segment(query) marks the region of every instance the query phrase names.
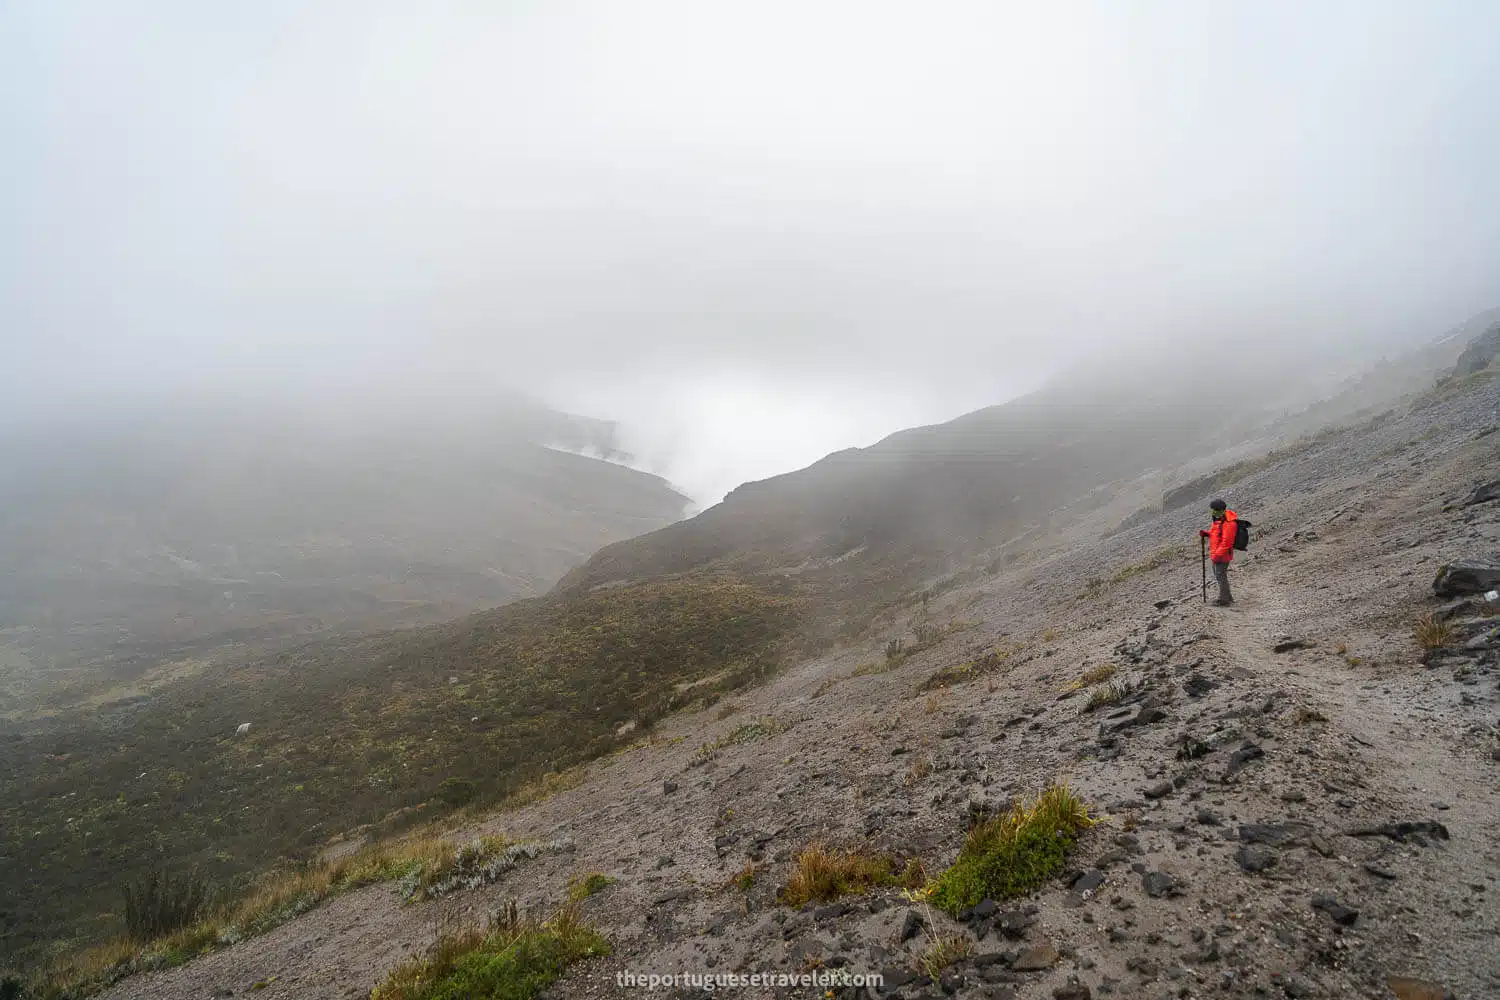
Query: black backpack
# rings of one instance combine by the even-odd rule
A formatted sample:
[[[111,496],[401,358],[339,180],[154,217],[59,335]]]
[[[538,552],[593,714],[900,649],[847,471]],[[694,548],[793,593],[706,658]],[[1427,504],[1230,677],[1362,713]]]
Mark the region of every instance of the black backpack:
[[[1236,534],[1233,545],[1233,549],[1242,551],[1247,550],[1250,542],[1250,528],[1253,527],[1253,523],[1246,520],[1236,518]]]

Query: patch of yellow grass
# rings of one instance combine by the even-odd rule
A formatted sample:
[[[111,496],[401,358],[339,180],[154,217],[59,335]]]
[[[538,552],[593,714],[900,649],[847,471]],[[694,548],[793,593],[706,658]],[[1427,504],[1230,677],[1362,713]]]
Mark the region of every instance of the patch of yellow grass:
[[[924,754],[916,757],[909,767],[905,780],[905,786],[911,787],[919,783],[932,773],[932,765],[929,758]]]
[[[1415,629],[1415,637],[1418,644],[1423,650],[1430,651],[1448,646],[1453,641],[1454,635],[1452,627],[1448,622],[1437,618],[1433,613],[1427,612],[1419,617]]]
[[[831,848],[821,843],[815,843],[806,847],[796,856],[793,874],[779,895],[784,904],[796,907],[814,900],[828,902],[845,895],[862,893],[877,885],[894,883],[895,861],[891,856],[858,850],[850,851]]]
[[[579,786],[584,781],[584,768],[580,766],[560,772],[548,772],[537,779],[523,786],[504,800],[499,807],[500,811],[517,809],[543,801],[555,795]]]
[[[933,980],[937,980],[945,969],[973,954],[974,950],[974,941],[961,933],[935,939],[918,960],[918,968]]]
[[[1106,663],[1084,672],[1080,679],[1084,685],[1093,685],[1107,681],[1114,677],[1118,670],[1117,666],[1112,663]]]

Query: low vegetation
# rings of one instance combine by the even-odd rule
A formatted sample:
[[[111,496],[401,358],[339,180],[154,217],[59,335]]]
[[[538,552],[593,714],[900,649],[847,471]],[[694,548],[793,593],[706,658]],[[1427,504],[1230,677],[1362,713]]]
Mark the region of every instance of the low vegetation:
[[[755,721],[741,725],[722,737],[700,745],[689,764],[696,766],[701,766],[716,758],[720,751],[734,745],[777,734],[789,728],[787,724],[772,716],[762,716]]]
[[[1430,611],[1420,616],[1415,627],[1415,637],[1418,644],[1424,651],[1432,651],[1446,647],[1453,642],[1454,632],[1449,622],[1439,618]]]
[[[1115,676],[1118,670],[1117,666],[1112,663],[1106,663],[1085,671],[1080,678],[1080,686],[1090,686],[1102,683],[1111,679]]]
[[[974,953],[974,941],[961,933],[937,938],[925,949],[918,960],[918,966],[923,973],[936,981],[944,970]]]
[[[725,883],[725,888],[735,890],[743,894],[748,893],[754,886],[758,873],[757,866],[753,860],[747,860],[742,868]]]
[[[576,878],[569,883],[568,896],[570,902],[577,903],[597,894],[615,883],[615,879],[600,872],[590,872]]]
[[[1001,672],[1007,665],[1015,650],[1009,649],[993,649],[972,660],[939,669],[923,681],[918,687],[918,692],[948,687],[968,682]]]
[[[198,923],[212,903],[212,890],[195,869],[182,876],[173,876],[170,872],[159,871],[125,884],[122,891],[124,918],[128,934],[136,940],[149,940],[162,937]]]
[[[832,848],[818,842],[806,847],[795,857],[793,874],[780,893],[781,902],[789,906],[800,906],[810,901],[830,902],[844,896],[864,893],[877,886],[902,884],[917,876],[921,869],[913,862],[903,870],[894,856],[861,850],[847,850]]]
[[[311,909],[333,896],[379,882],[402,882],[402,894],[408,898],[436,889],[519,847],[502,837],[481,838],[460,847],[432,835],[416,835],[397,841],[372,845],[334,860],[269,873],[261,878],[247,895],[236,902],[211,904],[209,891],[202,883],[160,874],[126,888],[127,923],[132,933],[56,961],[35,979],[31,993],[40,1000],[83,997],[140,970],[175,966],[192,958],[267,931]],[[150,907],[151,919],[132,920],[131,907]]]
[[[970,829],[956,862],[927,889],[926,895],[936,905],[953,914],[987,899],[1002,900],[1032,891],[1063,869],[1067,854],[1083,831],[1093,824],[1083,801],[1065,785],[1052,785],[1030,803],[1018,803],[1000,815],[981,820]]]
[[[1108,578],[1093,577],[1085,585],[1085,595],[1091,598],[1097,598],[1110,588],[1125,582],[1135,577],[1185,560],[1190,551],[1189,546],[1177,545],[1162,548],[1139,562],[1127,565],[1117,570]]]
[[[567,769],[621,748],[689,700],[770,677],[801,622],[800,604],[747,583],[698,576],[520,602],[443,625],[308,643],[267,658],[214,664],[135,703],[44,720],[0,744],[0,850],[17,872],[0,907],[0,954],[34,969],[59,948],[74,949],[127,934],[116,893],[119,881],[138,881],[165,867],[177,878],[192,870],[239,898],[253,891],[257,876],[282,859],[310,859],[337,833],[365,824],[379,837],[397,836],[454,809],[480,810],[549,795],[573,779]]]
[[[531,1000],[559,978],[568,966],[583,959],[609,955],[610,943],[582,919],[574,906],[567,906],[545,923],[517,918],[514,907],[507,908],[486,930],[472,928],[443,936],[422,955],[399,965],[371,994],[371,1000],[465,1000],[482,996],[491,1000]]]
[[[1122,679],[1096,687],[1091,691],[1082,711],[1090,712],[1117,704],[1130,694],[1131,687],[1128,681]]]

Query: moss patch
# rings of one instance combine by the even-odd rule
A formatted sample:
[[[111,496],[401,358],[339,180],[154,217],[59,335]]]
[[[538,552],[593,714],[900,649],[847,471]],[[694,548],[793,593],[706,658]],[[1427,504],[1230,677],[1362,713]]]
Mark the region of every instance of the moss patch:
[[[1030,892],[1062,869],[1068,852],[1082,831],[1093,823],[1082,800],[1064,785],[1051,785],[1034,802],[1018,804],[1005,813],[984,821],[971,828],[956,862],[929,887],[928,895],[932,902],[952,914],[986,899],[1001,900]]]

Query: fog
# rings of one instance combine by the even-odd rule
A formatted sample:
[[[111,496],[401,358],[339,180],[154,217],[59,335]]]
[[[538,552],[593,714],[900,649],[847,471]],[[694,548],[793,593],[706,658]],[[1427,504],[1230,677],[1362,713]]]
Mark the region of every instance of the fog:
[[[578,412],[621,420],[626,446],[701,502],[834,450],[1011,397],[1082,361],[1150,358],[1244,342],[1261,360],[1298,358],[1331,369],[1431,336],[1500,300],[1500,59],[1500,8],[1488,3],[1211,4],[650,2],[229,4],[18,0],[0,7],[0,411],[6,421],[98,418],[203,399],[251,407],[464,412],[509,386]]]

